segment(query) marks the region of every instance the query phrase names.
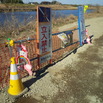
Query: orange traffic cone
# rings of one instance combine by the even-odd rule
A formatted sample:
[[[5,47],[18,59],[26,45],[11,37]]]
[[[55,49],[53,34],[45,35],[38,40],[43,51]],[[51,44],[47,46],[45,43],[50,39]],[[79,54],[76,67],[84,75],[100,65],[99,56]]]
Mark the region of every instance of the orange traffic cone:
[[[10,86],[8,90],[8,93],[12,95],[19,95],[24,89],[24,87],[18,74],[17,67],[15,62],[15,58],[13,56],[11,59],[10,75]]]

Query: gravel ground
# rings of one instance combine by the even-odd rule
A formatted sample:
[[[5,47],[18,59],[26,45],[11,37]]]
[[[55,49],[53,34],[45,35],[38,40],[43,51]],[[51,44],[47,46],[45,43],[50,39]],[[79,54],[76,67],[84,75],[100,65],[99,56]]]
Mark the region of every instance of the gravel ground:
[[[88,29],[90,35],[94,35],[93,40],[91,45],[89,45],[87,44],[77,49],[76,53],[72,53],[64,59],[60,61],[54,65],[48,68],[47,68],[43,71],[36,77],[27,77],[23,79],[24,85],[28,87],[29,87],[29,91],[22,97],[18,99],[14,102],[14,100],[10,98],[9,97],[5,91],[7,90],[5,90],[0,92],[0,103],[13,103],[11,102],[18,103],[64,103],[103,103],[103,52],[103,26],[103,17],[97,17],[99,18],[94,18],[86,20],[86,24],[88,25],[89,24],[91,25]],[[64,30],[66,30],[68,26],[69,27],[70,23],[69,25],[63,26]],[[73,23],[72,26],[75,26],[76,23]]]

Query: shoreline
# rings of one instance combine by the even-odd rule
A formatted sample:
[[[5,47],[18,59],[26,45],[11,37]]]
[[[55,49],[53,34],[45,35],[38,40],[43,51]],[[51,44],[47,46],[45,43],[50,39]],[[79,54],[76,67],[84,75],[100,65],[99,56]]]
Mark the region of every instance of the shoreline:
[[[29,10],[25,9],[7,9],[3,10],[5,9],[0,9],[0,13],[11,12],[27,12],[32,11],[36,11],[36,9],[27,9]],[[51,9],[54,10],[78,10],[76,9]],[[90,8],[90,10],[91,10],[91,9]]]
[[[36,11],[37,6],[49,7],[53,10],[76,10],[79,5],[74,6],[72,5],[37,5],[23,4],[0,4],[0,13],[3,12],[10,12],[23,11]],[[95,7],[94,6],[90,6],[89,9],[95,9]]]

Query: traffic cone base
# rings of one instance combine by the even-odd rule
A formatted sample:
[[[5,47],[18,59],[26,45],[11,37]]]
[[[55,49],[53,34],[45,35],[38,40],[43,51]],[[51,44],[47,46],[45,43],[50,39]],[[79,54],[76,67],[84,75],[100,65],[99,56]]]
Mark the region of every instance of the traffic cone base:
[[[19,80],[10,80],[10,86],[8,90],[8,93],[12,95],[19,95],[24,89],[24,87],[21,81],[21,79],[17,79]]]

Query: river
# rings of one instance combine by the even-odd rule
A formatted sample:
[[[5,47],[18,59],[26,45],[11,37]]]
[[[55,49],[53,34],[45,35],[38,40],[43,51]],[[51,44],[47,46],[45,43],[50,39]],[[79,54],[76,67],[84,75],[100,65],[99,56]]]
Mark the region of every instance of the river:
[[[25,25],[26,24],[32,20],[36,17],[36,11],[29,11],[25,12],[12,12],[4,13],[0,13],[0,25],[4,25],[6,22],[6,26],[8,22],[10,23],[12,21],[16,21],[14,22],[20,23]],[[52,17],[58,18],[59,17],[64,17],[68,16],[72,14],[73,15],[78,16],[78,10],[52,10]],[[95,10],[87,10],[87,13],[93,12]]]

